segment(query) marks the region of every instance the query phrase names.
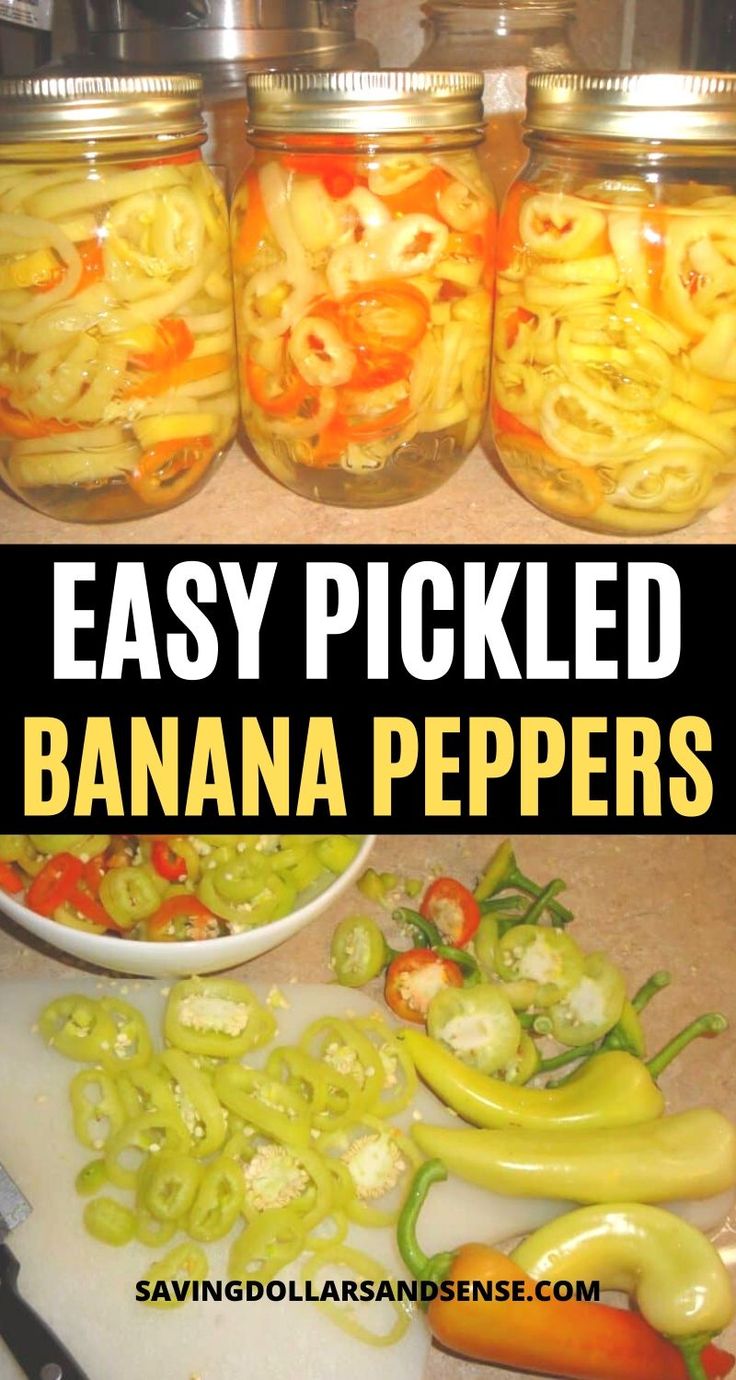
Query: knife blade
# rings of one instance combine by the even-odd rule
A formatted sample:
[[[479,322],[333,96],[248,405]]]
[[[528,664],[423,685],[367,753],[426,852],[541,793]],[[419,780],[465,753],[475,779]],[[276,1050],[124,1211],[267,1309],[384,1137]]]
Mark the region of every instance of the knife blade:
[[[31,1213],[32,1207],[19,1188],[0,1163],[0,1244],[5,1240],[9,1233],[21,1224]]]
[[[16,1360],[28,1380],[90,1380],[60,1340],[20,1294],[18,1287],[20,1264],[5,1242],[7,1236],[25,1221],[32,1211],[31,1204],[7,1171],[0,1163],[0,1337]]]

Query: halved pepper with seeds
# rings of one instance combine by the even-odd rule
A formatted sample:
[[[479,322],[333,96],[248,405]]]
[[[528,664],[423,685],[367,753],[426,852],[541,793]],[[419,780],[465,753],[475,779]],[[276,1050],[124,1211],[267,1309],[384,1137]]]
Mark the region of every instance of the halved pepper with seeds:
[[[177,983],[169,993],[165,1015],[165,1035],[170,1044],[190,1054],[226,1059],[235,1058],[268,1042],[275,1032],[276,1022],[271,1012],[259,1003],[250,989],[243,983],[225,979],[193,977]]]

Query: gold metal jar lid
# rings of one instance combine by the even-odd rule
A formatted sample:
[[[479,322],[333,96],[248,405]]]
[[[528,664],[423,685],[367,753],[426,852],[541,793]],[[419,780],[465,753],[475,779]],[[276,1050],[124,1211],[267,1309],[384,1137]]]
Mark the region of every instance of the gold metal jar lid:
[[[736,76],[719,73],[605,73],[554,72],[530,74],[527,91],[527,128],[531,133],[592,136],[644,141],[736,143]]]
[[[202,81],[198,75],[152,75],[141,76],[86,75],[82,76],[50,76],[0,80],[0,141],[6,143],[84,139],[107,139],[129,137],[179,135],[202,136],[204,127],[201,105]]]
[[[412,132],[474,128],[482,123],[483,74],[467,71],[430,72],[389,69],[382,71],[309,71],[250,74],[247,79],[250,132],[347,132],[359,134]]]

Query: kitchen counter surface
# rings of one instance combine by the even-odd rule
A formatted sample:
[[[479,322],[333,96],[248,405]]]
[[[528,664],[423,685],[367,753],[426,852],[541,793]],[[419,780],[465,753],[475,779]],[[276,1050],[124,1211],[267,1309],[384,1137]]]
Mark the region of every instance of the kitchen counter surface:
[[[620,539],[588,533],[549,518],[529,504],[506,482],[484,450],[476,449],[456,475],[434,494],[410,504],[370,511],[329,507],[296,496],[275,481],[237,444],[204,491],[188,503],[149,518],[102,526],[60,522],[37,513],[0,488],[0,545],[15,543],[108,543],[283,543],[346,544],[369,543],[478,543],[601,544]],[[736,544],[736,492],[730,500],[689,528],[657,538],[642,538],[646,544]],[[640,544],[640,538],[625,538],[625,544]]]
[[[718,1009],[736,1021],[736,916],[736,837],[524,837],[516,844],[520,862],[527,874],[542,880],[558,875],[568,880],[567,900],[577,915],[574,934],[586,948],[605,948],[626,972],[635,988],[656,968],[670,968],[675,982],[656,999],[645,1020],[651,1049],[657,1049],[668,1036],[701,1011]],[[736,1066],[733,1031],[712,1042],[699,1042],[661,1079],[671,1110],[697,1105],[713,1105],[736,1118]],[[378,869],[425,877],[433,867],[471,882],[497,841],[487,837],[381,836],[370,861]],[[326,914],[280,948],[253,961],[241,974],[283,985],[287,998],[289,980],[328,981],[327,953],[334,924],[344,914],[374,910],[356,891],[351,891]],[[74,981],[75,967],[39,946],[29,947],[7,921],[0,916],[0,1002],[3,978],[58,976],[60,988]],[[516,1374],[464,1362],[434,1348],[425,1380],[522,1380]],[[725,1336],[732,1350],[736,1347],[736,1327]],[[140,980],[131,978],[127,983],[132,1000]]]

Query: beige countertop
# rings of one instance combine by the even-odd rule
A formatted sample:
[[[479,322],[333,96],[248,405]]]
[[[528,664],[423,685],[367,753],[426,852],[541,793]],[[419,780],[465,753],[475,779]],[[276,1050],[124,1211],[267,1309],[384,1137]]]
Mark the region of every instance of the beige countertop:
[[[140,520],[102,526],[59,522],[35,512],[0,488],[0,544],[131,543],[283,543],[345,544],[368,543],[484,543],[599,544],[618,539],[587,533],[549,518],[520,497],[481,449],[477,449],[453,478],[431,496],[406,505],[371,511],[330,507],[295,496],[269,476],[236,444],[202,494],[173,510]],[[697,543],[736,543],[736,493],[722,506],[682,531],[643,541],[660,544]],[[625,543],[639,544],[637,539],[626,538]]]
[[[659,995],[645,1018],[651,1049],[656,1049],[675,1031],[701,1011],[719,1009],[736,1021],[736,915],[736,839],[732,837],[537,837],[521,838],[516,850],[526,873],[542,881],[559,874],[570,883],[565,897],[577,915],[574,933],[585,948],[605,948],[626,972],[634,989],[656,968],[668,967],[673,973],[673,986]],[[736,1065],[733,1032],[712,1042],[698,1041],[664,1076],[661,1083],[671,1110],[710,1104],[736,1118]],[[392,870],[404,875],[426,875],[433,866],[471,882],[497,840],[481,837],[427,836],[380,836],[371,861],[378,870]],[[372,909],[358,893],[352,890],[331,910],[282,947],[248,964],[247,976],[280,983],[329,980],[327,954],[334,923],[344,914]],[[75,968],[41,947],[26,945],[6,920],[0,918],[0,982],[26,976],[58,976],[61,987],[74,980]],[[523,1380],[517,1374],[465,1362],[434,1348],[425,1380]],[[736,1346],[736,1327],[725,1336],[732,1349]],[[133,1000],[136,980],[130,979]]]

